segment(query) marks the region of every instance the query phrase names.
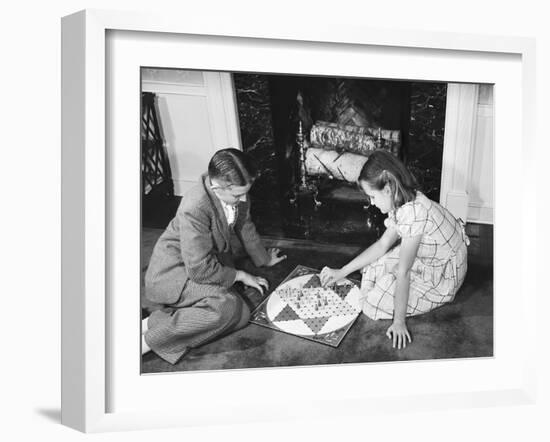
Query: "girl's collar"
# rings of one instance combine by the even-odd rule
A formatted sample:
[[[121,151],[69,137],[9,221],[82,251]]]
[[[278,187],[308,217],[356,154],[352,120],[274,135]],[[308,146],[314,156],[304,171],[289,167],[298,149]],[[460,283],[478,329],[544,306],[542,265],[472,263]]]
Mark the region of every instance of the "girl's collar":
[[[399,207],[392,210],[388,212],[388,217],[389,217],[394,220],[396,220],[396,212],[400,210],[402,208],[407,205],[413,204],[416,200],[418,197],[423,195],[421,191],[417,190],[416,193],[415,198],[412,200],[405,203]]]

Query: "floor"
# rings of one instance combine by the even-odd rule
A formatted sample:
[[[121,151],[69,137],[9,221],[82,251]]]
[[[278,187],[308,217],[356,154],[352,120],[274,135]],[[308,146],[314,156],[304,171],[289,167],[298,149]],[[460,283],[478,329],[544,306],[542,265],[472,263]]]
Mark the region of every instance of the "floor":
[[[175,365],[170,365],[151,352],[142,357],[142,373],[149,373],[289,366],[304,366],[325,364],[355,363],[460,358],[489,357],[493,356],[493,287],[492,226],[474,225],[466,226],[472,243],[469,248],[469,268],[465,282],[454,302],[424,315],[408,319],[407,323],[414,342],[405,349],[393,349],[385,333],[390,321],[373,321],[361,314],[337,349],[252,324],[230,335],[191,351]],[[280,246],[288,256],[287,260],[270,269],[256,269],[247,259],[240,263],[241,268],[266,277],[274,289],[298,264],[319,269],[325,265],[340,266],[361,251],[360,247],[343,244],[331,244],[308,240],[293,240],[269,237],[265,237],[266,246]],[[142,231],[142,278],[152,249],[162,229],[145,227]],[[239,287],[242,295],[252,309],[264,299],[255,289]],[[147,303],[142,296],[142,310],[145,317],[154,306]]]

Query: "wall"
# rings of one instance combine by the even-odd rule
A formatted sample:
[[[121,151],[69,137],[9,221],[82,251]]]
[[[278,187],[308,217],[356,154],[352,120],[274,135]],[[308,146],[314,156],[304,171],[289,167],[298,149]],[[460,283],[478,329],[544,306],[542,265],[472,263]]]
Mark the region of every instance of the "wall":
[[[477,104],[477,116],[475,122],[475,128],[473,142],[473,153],[470,174],[470,178],[468,214],[467,220],[471,222],[488,223],[493,223],[494,181],[494,149],[493,126],[494,119],[493,110],[493,85],[480,85]]]
[[[157,93],[157,108],[162,134],[169,158],[174,185],[174,193],[180,196],[197,181],[199,175],[207,170],[208,161],[216,150],[228,147],[241,148],[235,105],[233,84],[230,73],[143,68],[142,73],[142,90]]]
[[[441,188],[440,203],[451,211],[456,217],[469,222],[493,223],[493,188],[493,123],[492,86],[488,85],[459,83],[448,83],[447,94]]]

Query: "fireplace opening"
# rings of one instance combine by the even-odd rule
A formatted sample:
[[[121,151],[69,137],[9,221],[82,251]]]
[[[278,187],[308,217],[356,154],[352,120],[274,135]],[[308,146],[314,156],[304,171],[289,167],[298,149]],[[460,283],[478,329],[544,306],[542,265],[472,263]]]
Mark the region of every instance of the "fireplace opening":
[[[367,134],[366,139],[390,148],[404,161],[420,183],[422,191],[432,200],[439,200],[441,180],[447,83],[281,75],[245,74],[233,74],[243,150],[254,158],[260,169],[260,175],[251,191],[253,202],[252,216],[261,235],[270,237],[358,245],[368,245],[382,234],[384,216],[374,207],[366,204],[353,182],[346,182],[346,166],[344,159],[345,149],[353,144],[346,139],[357,140],[356,133]],[[303,177],[300,143],[312,148],[319,137],[330,141],[335,133],[341,142],[329,163],[313,154],[312,161],[316,162],[317,170],[325,178],[313,180],[315,196],[310,192],[296,192]]]

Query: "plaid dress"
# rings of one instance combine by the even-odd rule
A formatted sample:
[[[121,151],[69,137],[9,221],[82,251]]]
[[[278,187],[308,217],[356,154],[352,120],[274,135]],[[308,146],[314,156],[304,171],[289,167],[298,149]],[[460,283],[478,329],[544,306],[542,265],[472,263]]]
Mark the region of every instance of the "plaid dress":
[[[394,228],[401,238],[422,235],[418,251],[410,272],[410,284],[407,311],[407,317],[424,313],[452,301],[464,280],[467,268],[467,247],[469,241],[466,235],[463,222],[454,218],[450,212],[439,204],[429,199],[419,191],[416,198],[400,207],[395,211],[390,212],[385,222],[386,228]],[[399,259],[400,243],[384,255],[363,269],[361,288],[363,313],[372,319],[392,319],[394,310],[394,295]]]

